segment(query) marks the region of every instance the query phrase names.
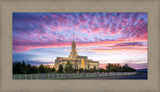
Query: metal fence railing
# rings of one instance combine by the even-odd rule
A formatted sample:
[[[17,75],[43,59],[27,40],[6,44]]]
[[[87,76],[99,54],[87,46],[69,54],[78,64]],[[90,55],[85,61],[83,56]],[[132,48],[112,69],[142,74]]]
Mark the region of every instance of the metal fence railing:
[[[45,74],[13,74],[13,79],[20,80],[25,80],[32,79],[30,80],[35,79],[35,80],[38,79],[43,79],[41,80],[46,79],[74,79],[85,78],[100,77],[115,76],[124,76],[137,74],[137,72],[109,72],[105,73],[59,73]]]

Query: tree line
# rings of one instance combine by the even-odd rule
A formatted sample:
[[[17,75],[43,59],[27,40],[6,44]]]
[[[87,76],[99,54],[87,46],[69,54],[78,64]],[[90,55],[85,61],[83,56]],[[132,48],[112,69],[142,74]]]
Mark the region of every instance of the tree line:
[[[42,64],[41,64],[38,66],[31,66],[30,64],[26,64],[23,60],[22,62],[18,61],[20,62],[13,62],[13,74],[24,74],[39,73],[50,73],[55,72],[55,68],[53,67],[52,69],[48,64],[47,66]]]
[[[133,68],[128,66],[128,64],[121,65],[119,64],[112,64],[110,63],[107,65],[106,65],[105,69],[106,67],[106,72],[134,72],[137,71]]]
[[[66,72],[64,73],[78,73],[76,72],[83,73],[81,72],[88,73],[93,73],[98,72],[102,73],[109,72],[134,72],[137,71],[133,68],[128,66],[128,64],[123,65],[117,64],[112,64],[110,63],[106,65],[105,69],[103,68],[96,69],[95,65],[93,68],[87,69],[79,68],[81,69],[74,69],[72,64],[68,61],[63,70],[63,67],[60,63],[59,67],[58,72],[62,73]]]
[[[41,64],[38,66],[31,66],[30,64],[26,64],[23,60],[22,62],[13,62],[13,74],[24,74],[39,73],[94,73],[98,72],[102,73],[109,72],[133,72],[137,71],[135,69],[128,66],[128,64],[123,65],[117,64],[112,64],[110,63],[106,65],[105,69],[103,68],[96,69],[95,65],[93,68],[87,69],[79,68],[81,69],[75,69],[72,64],[68,61],[66,65],[65,66],[64,68],[60,63],[59,68],[56,72],[56,69],[53,67],[52,69],[48,64],[47,66],[42,64]]]

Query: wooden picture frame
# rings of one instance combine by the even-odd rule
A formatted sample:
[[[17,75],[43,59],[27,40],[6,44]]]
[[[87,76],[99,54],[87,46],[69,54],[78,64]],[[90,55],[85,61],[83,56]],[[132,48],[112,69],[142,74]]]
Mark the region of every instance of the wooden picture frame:
[[[159,25],[160,23],[160,18],[159,14],[160,10],[160,5],[159,7],[160,1],[158,0],[112,0],[114,1],[106,0],[86,0],[82,1],[78,0],[1,0],[0,3],[0,53],[0,91],[3,92],[26,92],[24,91],[31,92],[45,92],[43,91],[52,92],[105,92],[160,92],[160,78],[159,80],[160,71],[159,64],[160,66],[160,43],[159,39],[160,29]],[[148,14],[148,80],[12,80],[12,12],[147,12]]]

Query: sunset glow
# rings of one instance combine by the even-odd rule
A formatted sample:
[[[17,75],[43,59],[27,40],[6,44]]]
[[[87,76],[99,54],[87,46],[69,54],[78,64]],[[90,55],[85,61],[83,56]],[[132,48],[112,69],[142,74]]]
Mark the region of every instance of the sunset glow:
[[[27,63],[34,65],[44,64],[45,65],[49,65],[53,66],[55,61],[54,60],[59,56],[68,57],[71,50],[71,44],[73,40],[73,33],[75,34],[75,38],[78,55],[87,56],[89,58],[99,62],[99,67],[104,68],[106,64],[111,63],[119,63],[123,64],[126,63],[130,66],[137,69],[147,68],[147,26],[148,22],[147,17],[147,13],[13,13],[13,61],[19,61],[23,60]]]

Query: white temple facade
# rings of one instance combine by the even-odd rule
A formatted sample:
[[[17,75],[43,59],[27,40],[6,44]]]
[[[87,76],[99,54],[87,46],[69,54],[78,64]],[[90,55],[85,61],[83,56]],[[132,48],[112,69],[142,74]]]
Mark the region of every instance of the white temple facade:
[[[70,55],[67,57],[57,57],[57,59],[55,61],[55,66],[56,70],[58,70],[60,65],[60,63],[63,67],[64,70],[66,64],[67,64],[68,61],[72,64],[74,69],[82,69],[80,68],[86,69],[90,69],[96,67],[96,69],[99,69],[99,62],[97,61],[93,61],[92,59],[88,59],[88,57],[86,56],[81,56],[77,54],[76,47],[76,42],[74,40],[74,33],[73,35],[73,39]]]

